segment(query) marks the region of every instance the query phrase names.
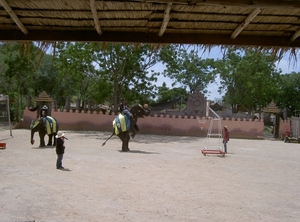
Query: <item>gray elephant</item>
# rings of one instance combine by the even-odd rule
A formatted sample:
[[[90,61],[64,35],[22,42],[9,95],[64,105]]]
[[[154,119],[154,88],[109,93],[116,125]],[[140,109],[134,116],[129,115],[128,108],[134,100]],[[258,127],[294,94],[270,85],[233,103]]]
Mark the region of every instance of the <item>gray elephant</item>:
[[[133,124],[136,132],[140,131],[139,130],[139,129],[136,123],[137,123],[138,118],[143,118],[150,115],[150,109],[149,109],[147,104],[144,105],[144,108],[142,105],[138,104],[134,104],[134,105],[130,107],[130,112],[133,116],[133,117],[132,121],[130,121],[128,116],[127,115],[119,114],[115,119],[113,122],[113,127],[114,127],[112,135],[101,145],[104,146],[109,139],[113,136],[116,135],[121,139],[122,143],[122,151],[125,152],[130,151],[129,147],[130,135],[131,131],[130,130],[130,125],[127,123]],[[124,121],[124,123],[121,122]]]
[[[48,135],[49,139],[47,145],[48,146],[56,146],[56,139],[55,137],[58,131],[58,124],[57,120],[53,117],[49,116],[45,116],[45,117],[37,119],[38,120],[33,120],[30,127],[31,131],[31,137],[30,141],[33,146],[34,142],[34,133],[38,131],[40,139],[40,143],[39,147],[45,147],[45,141],[44,139],[45,135]]]

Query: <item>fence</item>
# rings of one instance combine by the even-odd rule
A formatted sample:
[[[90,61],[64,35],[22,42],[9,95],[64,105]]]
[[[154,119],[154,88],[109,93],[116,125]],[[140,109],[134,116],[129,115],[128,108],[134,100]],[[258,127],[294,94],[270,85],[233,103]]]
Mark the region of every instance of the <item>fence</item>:
[[[138,125],[140,129],[140,133],[162,135],[185,136],[195,136],[206,137],[209,126],[210,120],[204,117],[201,118],[202,124],[205,120],[205,123],[200,126],[199,122],[196,117],[192,116],[159,115],[155,114],[154,116],[150,116],[138,119]],[[52,109],[51,112],[52,116],[56,118],[59,124],[59,128],[62,130],[84,130],[88,131],[92,130],[101,131],[107,131],[112,132],[112,121],[116,118],[114,114],[110,115],[109,113],[95,112],[87,111],[89,112],[80,112],[72,111],[68,112],[65,110],[60,111]],[[238,119],[233,118],[229,119],[227,118],[222,120],[222,126],[227,126],[230,132],[230,137],[233,138],[264,139],[264,122],[257,119],[254,120],[250,119],[249,120],[237,118]],[[36,112],[32,112],[27,109],[25,109],[23,113],[23,122],[18,124],[17,128],[29,128],[31,121],[36,118]],[[286,126],[290,123],[287,121],[281,121],[280,126],[279,135],[284,134],[286,130]]]

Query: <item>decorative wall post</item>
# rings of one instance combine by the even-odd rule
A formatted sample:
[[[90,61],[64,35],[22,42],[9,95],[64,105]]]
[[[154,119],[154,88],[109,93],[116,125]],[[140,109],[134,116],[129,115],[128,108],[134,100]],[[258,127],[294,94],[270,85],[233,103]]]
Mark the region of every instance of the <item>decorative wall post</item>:
[[[57,102],[58,101],[54,100],[54,110],[57,111]]]
[[[80,106],[80,100],[79,97],[76,101],[76,109],[78,113],[81,113]]]
[[[26,99],[26,106],[27,108],[31,107],[31,97],[29,94]]]
[[[65,108],[66,112],[69,112],[70,108],[70,98],[68,97],[67,96],[65,104]]]
[[[92,103],[91,105],[92,102],[91,99],[88,99],[88,112],[89,110],[91,114],[92,113],[91,110],[92,112],[91,107]]]

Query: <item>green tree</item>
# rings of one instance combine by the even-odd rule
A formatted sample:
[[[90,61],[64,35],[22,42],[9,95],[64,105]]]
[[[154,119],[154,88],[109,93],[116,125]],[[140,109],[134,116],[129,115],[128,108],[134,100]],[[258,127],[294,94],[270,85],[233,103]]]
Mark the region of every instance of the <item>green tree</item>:
[[[11,100],[14,102],[11,107],[15,116],[14,116],[17,122],[20,118],[25,105],[25,96],[33,94],[32,90],[34,85],[34,80],[36,68],[38,67],[39,63],[38,55],[42,53],[41,50],[32,43],[24,44],[14,43],[12,44],[2,44],[1,49],[2,58],[4,58],[5,68],[3,73],[1,73],[1,77],[3,81],[2,85],[5,89],[5,94],[9,95]]]
[[[59,87],[57,88],[57,92],[59,92],[60,98],[70,97],[71,100],[73,95],[78,98],[81,104],[81,108],[83,109],[85,105],[85,101],[90,98],[96,83],[97,79],[95,65],[93,64],[94,60],[92,44],[90,43],[84,43],[78,42],[74,43],[70,42],[58,44],[57,48],[57,52],[55,62],[55,66],[58,70],[59,73],[58,78]],[[63,102],[61,98],[59,101]]]
[[[182,101],[186,101],[188,97],[188,94],[184,88],[174,88],[170,89],[167,87],[165,82],[163,82],[162,86],[158,87],[157,99],[156,102],[159,103],[165,103],[172,100],[176,99],[180,97],[184,100]]]
[[[124,96],[128,101],[130,103],[138,101],[146,101],[155,96],[155,86],[152,82],[157,80],[157,73],[149,70],[149,69],[156,64],[159,58],[159,49],[151,48],[151,45],[147,44],[138,45],[130,44],[118,44],[111,43],[107,44],[103,44],[97,45],[97,49],[95,52],[96,58],[95,62],[99,68],[98,72],[102,83],[107,84],[107,91],[112,96],[110,99],[111,103],[115,104],[119,104],[119,99]],[[117,106],[113,106],[115,107],[114,111],[117,112]]]
[[[45,91],[50,95],[55,98],[58,96],[57,91],[59,87],[58,75],[58,71],[54,66],[54,59],[52,55],[45,54],[42,59],[40,64],[36,72],[34,83],[35,82],[34,88],[35,94],[37,96],[40,92]]]
[[[300,73],[293,72],[289,74],[280,75],[282,80],[281,82],[279,94],[275,101],[278,107],[283,108],[281,109],[287,108],[288,114],[288,116],[292,116],[295,115],[295,111],[298,111],[298,115],[300,111],[300,102],[299,104],[300,98]]]
[[[163,74],[173,80],[172,86],[178,84],[185,88],[189,93],[193,93],[195,90],[199,89],[199,91],[203,93],[208,93],[206,88],[209,83],[213,82],[214,78],[214,59],[201,59],[198,51],[192,50],[188,50],[179,45],[171,45],[168,47],[164,48],[161,54],[161,59],[162,63],[166,65],[166,69],[164,70]]]
[[[224,98],[226,103],[231,104],[233,111],[239,111],[240,107],[245,107],[250,114],[254,110],[264,107],[274,99],[278,93],[280,77],[280,73],[276,71],[275,66],[276,58],[268,53],[265,54],[251,49],[246,50],[240,49],[236,50],[230,47],[222,60],[217,61],[217,71],[220,75],[221,81],[220,92],[224,91],[226,92]]]

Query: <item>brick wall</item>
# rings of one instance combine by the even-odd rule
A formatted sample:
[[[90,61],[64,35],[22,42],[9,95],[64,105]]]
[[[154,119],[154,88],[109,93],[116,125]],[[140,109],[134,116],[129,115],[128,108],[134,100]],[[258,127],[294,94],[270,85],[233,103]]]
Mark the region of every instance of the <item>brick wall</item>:
[[[138,119],[138,125],[140,129],[140,133],[162,135],[189,136],[195,136],[206,137],[211,121],[211,119],[205,118],[200,119],[204,121],[203,129],[201,129],[200,124],[196,117],[190,116],[192,117],[185,116],[156,115]],[[56,111],[52,108],[51,112],[52,116],[58,120],[60,130],[85,130],[108,131],[112,131],[112,122],[116,116],[114,115],[91,112],[84,113],[60,111]],[[242,119],[238,118],[237,119],[233,118],[230,120],[227,118],[221,121],[221,126],[227,126],[231,138],[238,138],[261,139],[264,137],[264,125],[263,121]],[[31,121],[36,118],[36,112],[31,112],[26,108],[23,113],[23,122],[18,125],[18,128],[29,128]],[[285,134],[286,130],[286,126],[290,123],[287,121],[281,121],[280,126],[279,135]],[[213,121],[212,126],[212,133],[218,132],[218,121]]]

